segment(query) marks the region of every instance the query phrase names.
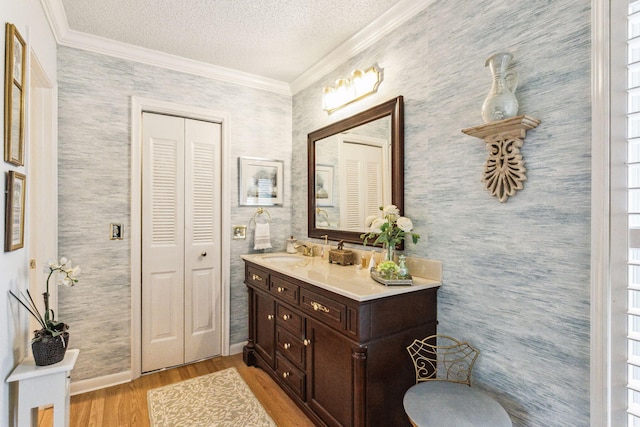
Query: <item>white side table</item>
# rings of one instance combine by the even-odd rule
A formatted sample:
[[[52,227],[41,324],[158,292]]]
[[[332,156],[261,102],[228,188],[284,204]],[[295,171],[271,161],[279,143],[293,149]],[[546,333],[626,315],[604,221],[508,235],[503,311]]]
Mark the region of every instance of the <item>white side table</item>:
[[[70,401],[69,380],[70,372],[73,368],[79,354],[79,349],[71,349],[66,352],[63,360],[55,364],[47,366],[36,366],[33,357],[26,358],[14,369],[5,382],[18,382],[17,419],[17,427],[37,427],[37,415],[39,406],[53,404],[53,427],[69,427],[69,409]]]

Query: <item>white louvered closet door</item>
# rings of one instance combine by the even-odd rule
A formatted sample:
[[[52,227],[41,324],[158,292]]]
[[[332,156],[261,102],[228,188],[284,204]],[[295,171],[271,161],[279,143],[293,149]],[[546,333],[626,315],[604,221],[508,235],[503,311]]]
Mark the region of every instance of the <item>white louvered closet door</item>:
[[[175,117],[143,113],[142,194],[142,371],[146,372],[190,362],[219,354],[221,341],[220,320],[221,307],[220,300],[220,243],[218,239],[220,218],[220,125]]]
[[[347,190],[340,193],[340,220],[341,228],[351,231],[364,231],[364,219],[370,215],[379,215],[379,206],[384,204],[383,194],[384,146],[366,145],[344,141],[341,148],[342,152],[341,177],[345,177],[345,183],[340,185]]]

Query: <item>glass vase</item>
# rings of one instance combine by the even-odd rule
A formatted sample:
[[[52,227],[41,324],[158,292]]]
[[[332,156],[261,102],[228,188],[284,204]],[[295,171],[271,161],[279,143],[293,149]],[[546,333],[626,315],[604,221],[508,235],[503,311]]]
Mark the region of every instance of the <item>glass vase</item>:
[[[391,261],[395,262],[395,245],[391,245],[387,243],[385,243],[383,247],[384,251],[384,261]]]

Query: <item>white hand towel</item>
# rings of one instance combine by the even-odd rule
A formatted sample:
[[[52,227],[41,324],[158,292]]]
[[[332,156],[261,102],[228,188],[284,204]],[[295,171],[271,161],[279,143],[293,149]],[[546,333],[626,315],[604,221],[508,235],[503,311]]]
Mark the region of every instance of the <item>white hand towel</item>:
[[[255,233],[254,248],[256,250],[272,248],[270,237],[270,231],[269,222],[263,223],[256,223]]]

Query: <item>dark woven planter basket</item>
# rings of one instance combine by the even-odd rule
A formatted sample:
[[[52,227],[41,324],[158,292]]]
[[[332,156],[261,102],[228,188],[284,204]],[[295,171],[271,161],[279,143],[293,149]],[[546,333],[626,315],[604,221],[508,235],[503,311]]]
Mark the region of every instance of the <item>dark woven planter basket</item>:
[[[61,335],[54,337],[50,337],[50,336],[32,343],[32,350],[36,366],[45,366],[57,363],[63,360],[69,344],[69,333],[64,331]]]

